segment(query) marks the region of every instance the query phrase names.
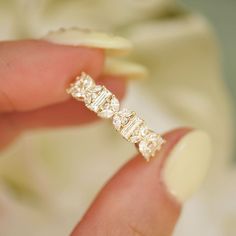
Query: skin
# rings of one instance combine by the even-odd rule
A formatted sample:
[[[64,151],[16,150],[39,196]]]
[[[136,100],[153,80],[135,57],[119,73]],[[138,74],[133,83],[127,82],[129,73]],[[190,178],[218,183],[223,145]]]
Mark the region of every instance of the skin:
[[[93,122],[98,119],[94,114],[85,108],[83,104],[73,100],[65,93],[65,89],[74,78],[83,71],[89,74],[99,83],[104,85],[109,89],[121,100],[125,94],[126,83],[124,79],[110,75],[102,75],[104,59],[104,54],[102,50],[78,47],[57,45],[42,41],[30,40],[22,41],[0,42],[0,148],[4,149],[10,144],[23,132],[30,129],[40,129],[48,127],[54,128],[68,126],[82,125],[86,123]],[[167,142],[157,156],[147,163],[138,155],[125,164],[104,187],[91,205],[87,212],[71,233],[72,236],[102,236],[107,235],[120,236],[167,236],[171,235],[180,214],[181,206],[168,192],[162,180],[161,173],[168,155],[175,145],[190,129],[182,129],[174,130],[164,135]]]

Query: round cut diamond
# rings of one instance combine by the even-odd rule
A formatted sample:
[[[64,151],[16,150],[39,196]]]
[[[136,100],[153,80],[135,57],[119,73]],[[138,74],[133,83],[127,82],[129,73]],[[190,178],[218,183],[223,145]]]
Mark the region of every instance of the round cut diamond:
[[[116,130],[120,131],[120,130],[122,127],[123,126],[128,123],[128,122],[130,118],[130,117],[134,115],[134,113],[126,109],[122,109],[122,110],[116,113],[113,117],[113,124]]]
[[[139,146],[139,150],[146,160],[149,160],[150,158],[150,157],[154,156],[156,151],[159,150],[160,150],[162,144],[165,142],[160,135],[155,133],[155,132],[149,130],[148,132],[143,138],[140,142],[138,148]]]
[[[82,100],[83,101],[87,98],[88,92],[88,90],[92,88],[95,85],[93,80],[90,76],[83,74],[81,76],[77,77],[75,83],[74,82],[68,90],[68,93],[72,95],[72,96],[78,100]]]
[[[102,117],[103,118],[111,118],[117,111],[118,113],[119,107],[119,102],[117,98],[113,95],[110,101],[108,101],[102,106],[100,111],[98,112],[98,116]]]
[[[119,130],[121,126],[122,123],[120,118],[116,113],[113,118],[113,124],[116,130]]]
[[[96,85],[92,78],[88,74],[82,73],[70,87],[67,91],[71,95],[78,100],[84,101],[86,106],[91,110],[97,113],[98,116],[105,118],[112,118],[115,129],[128,141],[136,144],[140,152],[147,161],[154,156],[156,151],[161,149],[162,144],[166,141],[159,135],[148,129],[148,128],[142,119],[137,116],[135,112],[124,109],[119,111],[120,105],[118,99],[105,87],[100,85]]]
[[[90,88],[95,85],[93,80],[90,76],[83,74],[82,75],[76,78],[75,86],[77,86],[83,88],[85,90],[89,89]]]

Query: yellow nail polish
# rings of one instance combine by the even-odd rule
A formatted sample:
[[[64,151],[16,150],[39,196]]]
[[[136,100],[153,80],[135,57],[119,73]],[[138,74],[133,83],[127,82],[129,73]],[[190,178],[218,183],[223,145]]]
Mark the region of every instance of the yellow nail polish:
[[[204,180],[208,170],[210,162],[211,156],[211,141],[209,136],[206,132],[198,130],[194,130],[182,138],[176,145],[167,158],[163,171],[163,179],[170,193],[174,195],[180,202],[185,202],[189,198],[197,191]]]
[[[129,52],[132,48],[132,43],[128,40],[122,37],[116,36],[109,34],[101,32],[84,29],[74,28],[70,28],[68,29],[60,29],[56,31],[52,31],[48,33],[45,37],[41,38],[43,39],[50,42],[64,45],[81,46],[97,48],[105,49],[106,50],[108,54],[115,55],[125,54]]]
[[[104,73],[105,74],[119,75],[129,79],[143,79],[148,77],[148,72],[147,68],[139,64],[133,62],[111,58],[107,58],[105,62]]]

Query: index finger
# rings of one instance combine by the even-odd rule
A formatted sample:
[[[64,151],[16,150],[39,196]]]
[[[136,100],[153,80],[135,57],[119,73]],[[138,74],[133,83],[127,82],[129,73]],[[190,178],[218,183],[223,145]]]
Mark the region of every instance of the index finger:
[[[80,47],[59,45],[39,40],[24,40],[20,41],[0,42],[0,111],[2,112],[31,110],[58,103],[66,100],[70,97],[65,93],[65,89],[71,80],[82,71],[83,71],[89,74],[95,79],[101,74],[103,66],[104,58],[103,50]]]

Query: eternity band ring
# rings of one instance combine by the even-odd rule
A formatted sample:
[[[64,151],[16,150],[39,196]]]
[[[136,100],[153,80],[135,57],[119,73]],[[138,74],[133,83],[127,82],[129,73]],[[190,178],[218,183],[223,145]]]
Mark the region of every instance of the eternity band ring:
[[[138,150],[147,161],[149,161],[151,157],[154,157],[156,152],[160,150],[162,146],[166,141],[158,134],[147,127],[143,119],[139,118],[135,112],[124,108],[120,109],[120,103],[114,94],[110,91],[104,86],[100,85],[96,85],[94,80],[86,73],[82,72],[80,76],[77,76],[74,83],[70,84],[70,86],[67,90],[67,93],[77,100],[84,102],[85,106],[90,110],[96,113],[99,117],[107,119],[111,119],[114,127],[121,135],[123,138],[132,143],[136,146]]]

